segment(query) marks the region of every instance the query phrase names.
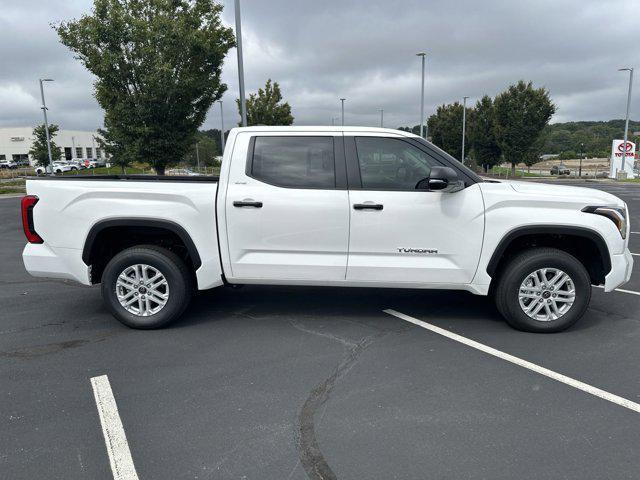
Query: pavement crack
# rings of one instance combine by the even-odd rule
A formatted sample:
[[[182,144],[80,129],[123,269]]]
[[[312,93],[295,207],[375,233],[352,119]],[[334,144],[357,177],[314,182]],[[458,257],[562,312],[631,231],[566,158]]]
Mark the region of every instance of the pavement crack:
[[[291,326],[303,332],[334,340],[346,346],[353,347],[357,346],[357,343],[355,343],[339,336],[326,332],[315,330],[309,328],[304,326],[297,322],[293,320],[289,322]]]
[[[327,401],[336,383],[347,374],[356,363],[363,351],[378,339],[392,332],[386,331],[381,331],[364,338],[355,344],[351,343],[348,352],[334,370],[331,375],[315,387],[308,396],[299,414],[299,454],[300,462],[305,470],[309,480],[338,480],[336,476],[324,457],[318,443],[315,428],[315,417],[317,412]],[[312,331],[308,333],[319,333]]]

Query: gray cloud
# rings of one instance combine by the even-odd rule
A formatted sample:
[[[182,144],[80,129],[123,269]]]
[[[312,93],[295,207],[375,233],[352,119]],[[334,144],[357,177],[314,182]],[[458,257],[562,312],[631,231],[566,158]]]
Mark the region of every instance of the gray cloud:
[[[385,109],[385,126],[413,125],[419,122],[420,64],[415,52],[428,51],[426,95],[427,114],[440,104],[452,102],[467,94],[473,102],[486,93],[492,96],[519,79],[532,80],[536,86],[547,86],[558,108],[554,121],[579,120],[605,120],[624,116],[628,76],[616,70],[621,66],[640,65],[640,56],[634,36],[638,0],[554,0],[507,1],[503,0],[417,1],[345,0],[242,0],[246,87],[249,92],[257,90],[270,77],[280,83],[286,99],[291,103],[297,124],[329,124],[340,112],[339,97],[346,97],[346,118],[348,124],[377,125],[380,107]],[[0,0],[0,56],[4,68],[0,69],[0,125],[32,125],[40,121],[38,76],[51,76],[57,81],[46,86],[52,120],[67,128],[95,128],[102,120],[102,113],[92,96],[92,78],[58,40],[48,24],[79,16],[92,8],[90,0],[22,0]],[[229,88],[223,99],[227,128],[238,121],[236,51],[232,50],[226,60],[222,76]],[[219,127],[219,108],[211,109],[204,128]],[[225,0],[224,21],[233,25],[233,1]],[[632,117],[639,118],[640,91],[632,103]]]

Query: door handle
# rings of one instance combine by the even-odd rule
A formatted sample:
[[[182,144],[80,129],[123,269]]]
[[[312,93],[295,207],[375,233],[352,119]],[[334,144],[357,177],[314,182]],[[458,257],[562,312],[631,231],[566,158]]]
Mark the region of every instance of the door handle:
[[[234,201],[233,204],[234,207],[245,207],[262,208],[263,204],[262,202],[256,201]]]
[[[367,209],[376,210],[383,210],[383,205],[381,204],[368,203],[364,203],[362,204],[354,204],[353,207],[356,210],[363,210]]]

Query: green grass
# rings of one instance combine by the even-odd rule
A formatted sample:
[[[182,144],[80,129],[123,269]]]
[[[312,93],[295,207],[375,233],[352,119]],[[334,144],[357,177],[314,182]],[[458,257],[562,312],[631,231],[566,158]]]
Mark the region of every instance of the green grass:
[[[25,182],[22,178],[10,181],[0,182],[0,195],[7,194],[20,194],[25,193]]]

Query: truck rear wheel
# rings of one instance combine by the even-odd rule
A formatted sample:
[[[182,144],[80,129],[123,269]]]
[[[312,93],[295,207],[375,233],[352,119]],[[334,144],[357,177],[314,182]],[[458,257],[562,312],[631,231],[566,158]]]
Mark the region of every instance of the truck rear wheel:
[[[535,248],[526,251],[511,259],[501,272],[495,294],[496,306],[509,324],[516,329],[532,332],[557,332],[567,329],[580,319],[588,306],[591,295],[591,284],[589,275],[582,263],[566,252],[551,248]]]
[[[165,326],[180,316],[189,304],[192,291],[192,277],[186,265],[179,257],[169,250],[151,245],[145,245],[129,248],[115,255],[105,268],[102,277],[102,294],[104,302],[115,318],[129,327],[139,329],[153,329]]]

